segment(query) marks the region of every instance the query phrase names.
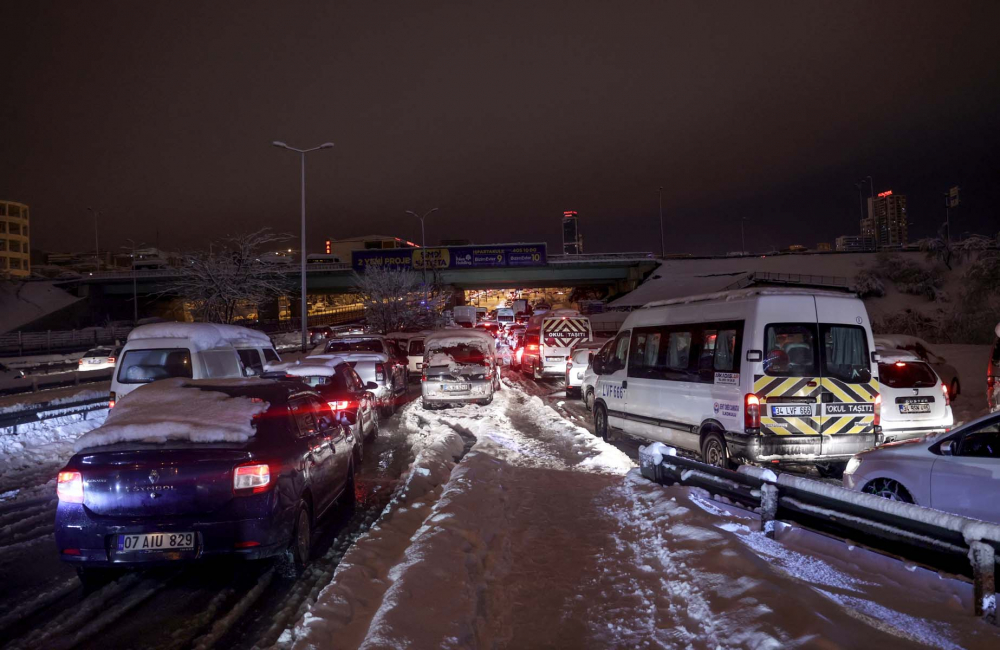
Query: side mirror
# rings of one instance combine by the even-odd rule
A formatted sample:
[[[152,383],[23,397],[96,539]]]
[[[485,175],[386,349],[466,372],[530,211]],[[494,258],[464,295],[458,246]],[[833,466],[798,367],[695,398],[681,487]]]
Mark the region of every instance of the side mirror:
[[[590,352],[588,356],[588,365],[593,365],[594,360],[595,358],[595,354],[594,352]]]
[[[939,449],[942,455],[949,456],[953,456],[957,455],[958,447],[958,441],[954,439],[943,442],[940,446]]]
[[[370,381],[366,383],[365,388],[368,390],[376,390],[380,387],[379,386],[376,382],[372,381]]]

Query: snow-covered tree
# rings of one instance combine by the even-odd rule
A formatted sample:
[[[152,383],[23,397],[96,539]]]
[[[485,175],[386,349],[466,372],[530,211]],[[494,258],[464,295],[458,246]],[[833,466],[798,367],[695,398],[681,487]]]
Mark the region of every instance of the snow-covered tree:
[[[266,228],[254,232],[232,236],[213,242],[208,252],[202,251],[188,253],[183,256],[183,264],[178,270],[178,278],[168,287],[167,292],[177,295],[191,307],[199,321],[222,323],[231,323],[243,314],[257,310],[263,302],[289,292],[292,287],[288,275],[290,270],[287,266],[262,262],[260,256],[265,246],[288,240],[290,236],[273,233]]]
[[[422,283],[422,275],[409,269],[393,268],[373,265],[366,268],[363,274],[355,273],[355,287],[365,307],[365,322],[368,329],[382,334],[407,329],[436,327],[443,321],[441,313],[450,296],[450,292],[442,290],[437,282],[436,273],[428,278],[425,303],[425,289]]]
[[[953,263],[958,264],[995,245],[995,240],[981,235],[973,235],[961,241],[953,242],[946,236],[946,226],[942,225],[937,237],[926,238],[917,242],[921,249],[927,253],[928,258],[940,260],[951,271]]]

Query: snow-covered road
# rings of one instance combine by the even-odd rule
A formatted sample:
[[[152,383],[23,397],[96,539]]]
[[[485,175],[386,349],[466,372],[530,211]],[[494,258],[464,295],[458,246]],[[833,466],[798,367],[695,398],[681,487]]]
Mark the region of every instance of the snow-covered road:
[[[88,594],[80,588],[73,573],[56,558],[51,536],[54,505],[53,471],[69,456],[73,439],[101,421],[101,414],[40,429],[19,442],[8,441],[0,462],[0,637],[9,647],[288,648],[438,648],[619,647],[698,648],[873,647],[1000,648],[999,630],[971,617],[972,585],[794,527],[779,527],[776,541],[761,535],[757,516],[686,488],[663,488],[640,478],[627,447],[612,446],[592,436],[574,404],[534,393],[560,390],[507,379],[491,405],[425,411],[416,399],[387,424],[359,479],[360,509],[331,519],[320,529],[316,561],[302,577],[292,577],[281,563],[168,569],[132,573]]]

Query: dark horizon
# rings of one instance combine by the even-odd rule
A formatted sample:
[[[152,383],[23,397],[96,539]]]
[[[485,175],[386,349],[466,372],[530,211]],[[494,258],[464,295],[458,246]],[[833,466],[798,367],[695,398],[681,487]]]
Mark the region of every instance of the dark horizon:
[[[419,223],[403,211],[441,208],[427,222],[428,241],[464,238],[480,243],[544,240],[557,247],[563,210],[579,211],[586,252],[659,250],[657,188],[662,185],[668,252],[719,253],[740,249],[740,218],[747,217],[747,249],[758,252],[794,244],[814,245],[859,229],[858,180],[872,175],[875,192],[891,190],[908,196],[911,241],[934,234],[945,218],[942,194],[955,184],[962,187],[962,206],[951,214],[954,234],[1000,230],[1000,81],[1000,2],[935,2],[737,3],[708,7],[652,1],[619,6],[583,0],[571,3],[333,5],[314,2],[286,6],[262,1],[156,5],[25,3],[0,7],[5,33],[7,90],[0,99],[0,197],[32,206],[32,247],[48,250],[91,249],[94,235],[89,206],[102,210],[101,249],[116,250],[130,237],[169,250],[205,247],[209,239],[266,226],[298,235],[299,171],[297,156],[270,146],[275,139],[306,148],[331,140],[336,148],[308,155],[308,250],[319,253],[323,238],[379,233],[420,241]]]

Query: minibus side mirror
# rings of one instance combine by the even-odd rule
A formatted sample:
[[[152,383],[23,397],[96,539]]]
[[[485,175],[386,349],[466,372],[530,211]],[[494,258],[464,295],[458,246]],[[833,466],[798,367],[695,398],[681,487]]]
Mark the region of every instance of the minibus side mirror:
[[[746,356],[746,360],[749,362],[758,362],[762,360],[763,354],[761,350],[748,350]]]
[[[881,361],[881,357],[879,353],[875,351],[871,351],[871,362],[874,363],[878,363]]]

